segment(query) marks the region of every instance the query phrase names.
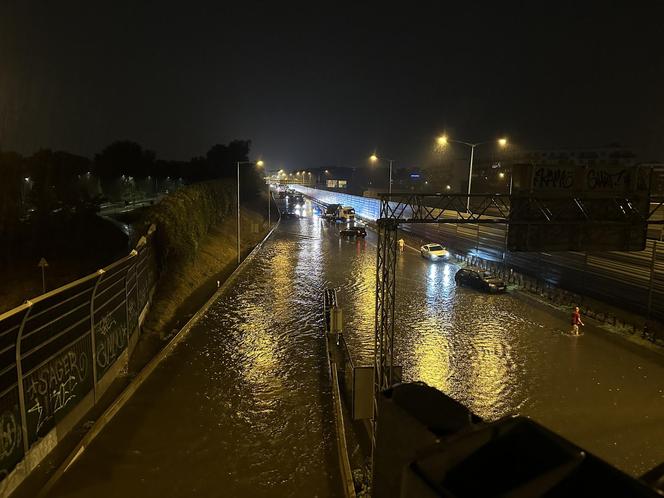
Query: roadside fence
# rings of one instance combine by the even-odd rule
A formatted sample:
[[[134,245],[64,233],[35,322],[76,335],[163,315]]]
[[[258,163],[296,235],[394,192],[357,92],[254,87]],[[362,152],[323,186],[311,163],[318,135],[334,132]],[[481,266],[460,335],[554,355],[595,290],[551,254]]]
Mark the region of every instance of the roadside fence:
[[[30,300],[0,316],[0,480],[6,480],[18,464],[46,440],[48,446],[37,449],[41,459],[54,446],[53,441],[63,437],[98,400],[111,383],[126,367],[129,352],[138,338],[140,325],[148,308],[157,277],[157,267],[153,244],[154,225],[130,254],[90,275]]]

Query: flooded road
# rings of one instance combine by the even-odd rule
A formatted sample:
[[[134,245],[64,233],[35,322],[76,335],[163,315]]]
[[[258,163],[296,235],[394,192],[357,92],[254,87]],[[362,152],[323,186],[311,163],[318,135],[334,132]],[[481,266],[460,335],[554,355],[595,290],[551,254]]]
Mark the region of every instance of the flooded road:
[[[376,239],[373,231],[362,241],[339,239],[338,229],[313,216],[309,204],[300,219],[286,219],[228,293],[215,303],[171,356],[165,360],[58,483],[51,496],[340,496],[322,331],[322,289],[337,286],[344,311],[346,338],[358,363],[371,363],[373,356],[374,296]],[[638,474],[664,460],[664,358],[588,325],[582,337],[566,336],[569,316],[516,293],[492,296],[454,286],[455,265],[428,262],[408,248],[398,261],[396,360],[403,365],[405,380],[421,380],[444,391],[489,420],[516,412],[529,415],[633,475]]]

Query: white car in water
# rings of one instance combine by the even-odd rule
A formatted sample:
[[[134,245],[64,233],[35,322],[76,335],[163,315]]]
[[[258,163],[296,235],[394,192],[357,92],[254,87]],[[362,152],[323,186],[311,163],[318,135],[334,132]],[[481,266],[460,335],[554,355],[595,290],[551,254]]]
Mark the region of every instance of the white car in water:
[[[423,245],[420,249],[421,255],[425,258],[432,260],[448,259],[450,255],[449,251],[439,244],[433,243]]]

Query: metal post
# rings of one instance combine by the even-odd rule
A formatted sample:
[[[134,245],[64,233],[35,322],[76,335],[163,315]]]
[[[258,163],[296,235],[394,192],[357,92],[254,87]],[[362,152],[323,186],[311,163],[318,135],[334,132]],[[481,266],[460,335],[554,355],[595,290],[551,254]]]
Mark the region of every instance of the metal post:
[[[647,310],[648,312],[648,318],[650,318],[652,309],[652,302],[654,282],[654,275],[656,263],[657,255],[657,242],[656,239],[653,243],[650,271],[649,285]]]
[[[391,197],[392,189],[392,170],[393,160],[388,160],[389,162],[389,183],[388,192],[390,195]]]
[[[376,278],[376,295],[374,353],[374,392],[372,426],[372,470],[376,445],[376,432],[378,413],[378,397],[381,391],[391,386],[393,382],[394,336],[394,328],[397,248],[397,235],[398,221],[394,219],[379,219],[378,224],[378,244]],[[384,205],[388,201],[384,199],[380,202]]]
[[[92,366],[93,382],[94,404],[97,402],[97,374],[96,341],[94,329],[94,302],[96,293],[105,271],[101,269],[97,271],[98,277],[93,290],[90,301],[90,331],[92,354]]]
[[[466,211],[469,212],[470,196],[471,192],[472,178],[472,174],[474,154],[474,149],[476,145],[477,144],[474,144],[470,145],[471,149],[470,162],[469,166],[468,189],[468,196],[467,200]]]
[[[505,233],[504,236],[503,264],[506,260],[507,246],[508,242],[509,224],[505,224],[504,228]],[[510,168],[509,191],[509,212],[511,212],[512,206],[512,198],[513,178],[513,174],[511,168]]]
[[[271,192],[270,185],[268,182],[268,231],[271,227]]]
[[[21,352],[21,344],[23,331],[28,318],[32,309],[32,303],[28,300],[27,303],[30,307],[26,311],[21,322],[17,336],[15,349],[15,353],[17,372],[17,381],[19,400],[19,408],[21,419],[21,427],[23,439],[24,456],[27,455],[29,448],[29,444],[27,426],[27,412],[23,382],[23,378]]]
[[[237,243],[237,264],[239,265],[241,260],[240,233],[240,160],[237,163],[237,229],[236,233]]]

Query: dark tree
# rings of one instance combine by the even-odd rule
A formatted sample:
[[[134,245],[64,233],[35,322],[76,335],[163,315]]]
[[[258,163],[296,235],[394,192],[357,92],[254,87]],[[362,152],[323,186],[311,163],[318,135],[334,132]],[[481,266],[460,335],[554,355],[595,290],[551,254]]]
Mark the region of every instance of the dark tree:
[[[155,171],[155,152],[144,149],[138,143],[126,140],[115,142],[108,146],[100,153],[95,156],[94,163],[94,172],[99,177],[104,193],[111,198],[121,198],[129,186],[128,182],[134,179],[145,179]]]

